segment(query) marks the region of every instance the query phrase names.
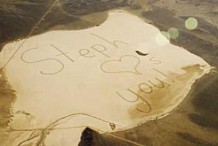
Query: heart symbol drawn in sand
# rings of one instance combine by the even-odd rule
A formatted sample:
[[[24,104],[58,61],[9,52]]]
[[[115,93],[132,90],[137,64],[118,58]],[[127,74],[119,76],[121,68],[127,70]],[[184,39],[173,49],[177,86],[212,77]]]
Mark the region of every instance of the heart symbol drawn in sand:
[[[139,75],[143,74],[139,72],[138,69],[137,69],[140,63],[140,59],[135,56],[127,55],[125,56],[120,57],[120,59],[116,60],[111,60],[104,62],[101,66],[101,70],[106,73],[130,73],[138,75]]]

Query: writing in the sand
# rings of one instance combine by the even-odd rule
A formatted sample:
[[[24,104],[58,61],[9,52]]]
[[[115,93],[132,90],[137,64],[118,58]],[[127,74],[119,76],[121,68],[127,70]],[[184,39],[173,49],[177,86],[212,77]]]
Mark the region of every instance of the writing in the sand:
[[[49,70],[41,70],[40,73],[42,75],[56,75],[64,70],[66,61],[69,63],[75,64],[82,59],[88,59],[87,62],[91,59],[102,57],[104,61],[100,62],[100,65],[94,67],[99,67],[99,71],[103,73],[110,74],[130,74],[139,76],[143,75],[143,72],[139,70],[139,66],[141,63],[140,57],[149,57],[148,61],[154,65],[152,71],[156,73],[156,77],[152,80],[143,81],[137,85],[138,90],[136,91],[130,88],[126,89],[124,93],[120,91],[115,91],[116,95],[121,98],[125,101],[131,103],[137,103],[141,101],[144,105],[136,108],[137,111],[143,113],[148,113],[152,111],[152,105],[147,101],[146,97],[139,93],[140,92],[144,94],[152,94],[155,88],[164,88],[171,85],[162,78],[167,78],[167,75],[162,72],[155,67],[155,65],[159,65],[163,62],[155,57],[149,56],[137,56],[137,54],[133,55],[129,55],[127,54],[121,55],[115,59],[110,53],[110,50],[108,49],[108,45],[113,48],[118,52],[120,47],[127,47],[128,43],[124,41],[116,40],[111,41],[99,35],[92,34],[90,35],[100,40],[103,43],[94,44],[87,48],[79,49],[75,52],[74,56],[68,52],[66,52],[61,49],[55,44],[49,44],[49,48],[55,51],[55,58],[54,56],[46,58],[42,58],[37,60],[32,59],[30,56],[36,52],[34,51],[39,51],[39,48],[31,48],[26,50],[22,53],[20,57],[23,62],[30,64],[36,64],[49,63],[56,67],[53,71]],[[115,68],[116,64],[118,64],[119,68]],[[131,68],[123,68],[122,66],[129,67]],[[131,98],[127,98],[130,96]]]

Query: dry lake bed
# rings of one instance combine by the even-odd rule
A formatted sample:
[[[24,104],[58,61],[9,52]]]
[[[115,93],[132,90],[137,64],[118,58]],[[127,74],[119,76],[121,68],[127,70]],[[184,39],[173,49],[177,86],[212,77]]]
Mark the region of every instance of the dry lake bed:
[[[81,30],[56,30],[37,35],[9,43],[4,46],[0,54],[0,63],[3,68],[4,75],[11,87],[15,91],[16,99],[12,107],[13,118],[9,125],[8,137],[1,143],[5,146],[29,145],[64,146],[70,146],[78,145],[82,131],[87,127],[92,128],[100,133],[124,131],[138,126],[148,121],[160,119],[168,115],[173,111],[177,109],[190,92],[194,83],[199,79],[210,72],[213,68],[202,58],[189,52],[183,48],[171,44],[168,38],[162,32],[152,25],[147,23],[140,18],[125,11],[121,10],[108,11],[108,17],[101,25]]]

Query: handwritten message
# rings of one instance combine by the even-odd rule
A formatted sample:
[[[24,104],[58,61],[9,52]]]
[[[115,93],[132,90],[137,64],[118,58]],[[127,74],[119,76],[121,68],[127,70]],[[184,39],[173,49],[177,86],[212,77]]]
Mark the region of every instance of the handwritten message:
[[[40,52],[40,48],[38,47],[27,49],[21,53],[20,58],[23,62],[31,65],[38,64],[48,64],[56,69],[51,71],[47,70],[41,70],[38,72],[42,75],[53,75],[57,74],[61,72],[65,69],[65,64],[62,60],[67,61],[72,64],[71,68],[74,69],[72,66],[82,59],[93,59],[97,58],[101,56],[101,57],[105,58],[105,62],[99,62],[100,65],[94,66],[94,68],[100,67],[99,68],[103,73],[114,74],[130,74],[135,75],[142,76],[146,75],[146,72],[141,72],[138,68],[141,62],[140,56],[136,52],[135,55],[129,54],[125,54],[116,59],[110,59],[114,57],[109,53],[113,48],[115,51],[119,51],[120,47],[129,47],[127,42],[118,40],[111,40],[113,41],[107,39],[102,36],[92,33],[89,37],[94,37],[102,42],[100,43],[91,45],[90,48],[84,49],[79,49],[76,55],[81,57],[77,59],[68,52],[63,50],[62,48],[56,47],[59,45],[53,44],[48,44],[47,49],[51,49],[55,52],[53,56],[50,56],[46,58],[32,59],[31,55],[36,55],[36,50]],[[166,86],[170,86],[170,83],[165,82],[165,81],[157,76],[161,76],[167,79],[167,75],[162,72],[156,68],[152,68],[153,71],[159,74],[159,75],[153,77],[156,82],[149,80],[145,82],[142,82],[137,85],[139,90],[147,94],[151,94],[155,88],[163,88]],[[136,109],[138,112],[145,113],[151,112],[153,106],[145,99],[147,98],[140,96],[138,92],[133,90],[129,88],[125,90],[134,96],[132,100],[127,99],[118,91],[114,91],[117,95],[125,101],[134,103],[139,100],[143,101],[145,105],[147,110],[141,109],[137,107]],[[145,56],[148,60],[151,65],[158,65],[163,62],[155,57],[149,55]],[[105,46],[109,45],[110,47]]]

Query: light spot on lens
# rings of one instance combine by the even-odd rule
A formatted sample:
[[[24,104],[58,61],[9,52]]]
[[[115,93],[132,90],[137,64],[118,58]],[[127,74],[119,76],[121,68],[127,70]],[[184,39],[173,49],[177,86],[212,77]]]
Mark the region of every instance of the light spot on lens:
[[[185,21],[185,26],[187,29],[192,30],[196,29],[198,26],[198,20],[196,18],[190,17]]]
[[[179,32],[178,29],[177,29],[173,27],[172,27],[168,29],[168,33],[171,39],[175,39],[179,36]]]
[[[163,31],[157,35],[155,39],[157,44],[161,46],[165,46],[165,45],[169,44],[170,36],[168,32]]]

